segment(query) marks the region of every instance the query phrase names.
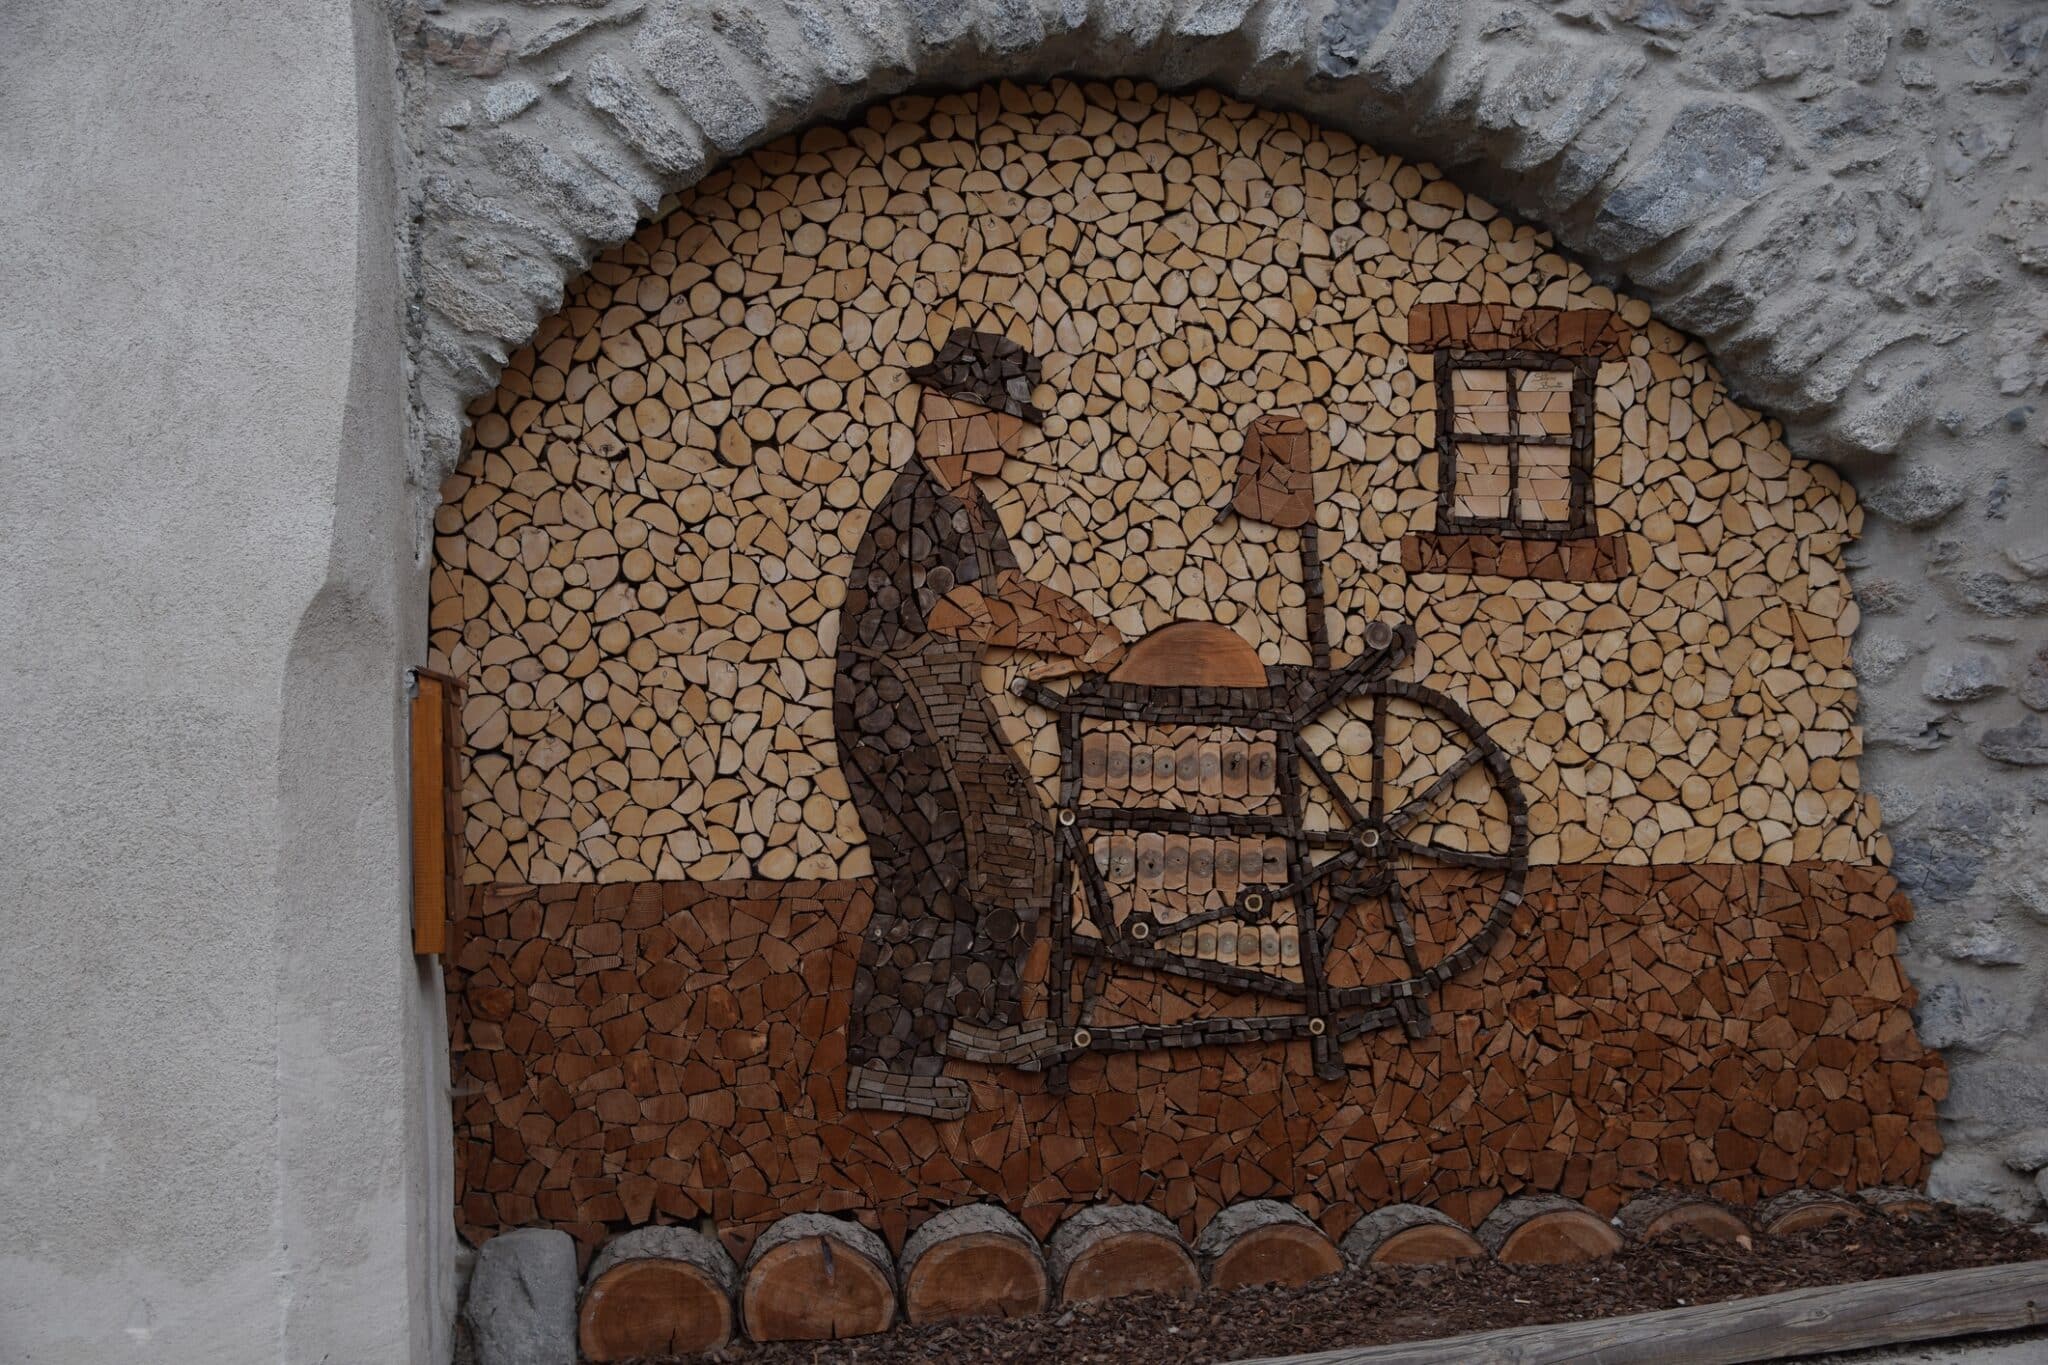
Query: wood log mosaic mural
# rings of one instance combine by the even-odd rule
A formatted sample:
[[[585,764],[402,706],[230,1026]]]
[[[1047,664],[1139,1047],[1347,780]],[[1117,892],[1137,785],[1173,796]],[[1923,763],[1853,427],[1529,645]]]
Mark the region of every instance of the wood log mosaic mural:
[[[1895,935],[1908,915],[1873,801],[1859,790],[1852,601],[1841,560],[1862,519],[1852,489],[1727,395],[1704,351],[1433,170],[1213,93],[1063,83],[894,99],[850,125],[787,137],[712,174],[594,266],[472,413],[471,446],[436,518],[431,666],[464,681],[466,905],[449,947],[461,1225],[470,1238],[540,1222],[596,1245],[633,1226],[709,1222],[738,1266],[785,1214],[851,1213],[896,1254],[942,1211],[985,1204],[993,1256],[1097,1205],[1144,1205],[1187,1244],[1227,1205],[1283,1200],[1334,1242],[1357,1224],[1364,1256],[1512,1241],[1502,1202],[1565,1197],[1604,1215],[1655,1186],[1745,1206],[1788,1190],[1919,1184],[1934,1153],[1944,1067],[1915,1037]],[[1275,1213],[1274,1248],[1315,1241]]]

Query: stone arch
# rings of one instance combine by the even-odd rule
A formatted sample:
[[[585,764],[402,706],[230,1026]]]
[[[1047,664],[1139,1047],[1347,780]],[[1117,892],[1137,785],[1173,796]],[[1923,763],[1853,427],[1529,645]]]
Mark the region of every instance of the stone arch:
[[[1926,631],[1888,636],[1896,685],[1867,708],[1874,783],[1903,797],[1902,877],[1963,931],[1974,895],[2016,914],[2048,915],[2048,895],[1977,826],[2025,833],[2033,811],[2008,770],[2048,759],[2034,722],[2006,701],[2027,660],[2011,626],[2048,610],[2035,555],[2012,533],[1943,551],[1931,527],[1964,506],[1993,520],[2019,515],[2031,492],[1998,476],[2033,455],[2025,402],[2042,383],[2028,273],[2047,263],[2038,204],[1972,190],[1976,168],[2033,154],[2011,96],[2038,113],[2039,34],[1995,15],[1970,32],[1943,38],[1912,15],[1724,16],[1712,5],[1605,5],[1586,15],[1445,0],[1164,4],[823,5],[814,1],[706,7],[669,2],[583,6],[567,17],[454,6],[438,14],[400,9],[400,44],[421,58],[410,67],[415,481],[426,499],[458,455],[463,401],[489,388],[504,357],[558,304],[564,279],[721,158],[896,89],[1079,69],[1225,87],[1453,170],[1464,184],[1529,217],[1711,346],[1738,394],[1784,418],[1792,446],[1878,480],[1870,504],[1889,521],[1873,538],[1861,586],[1889,609],[1958,607],[2006,634],[1925,684],[1901,665],[1929,646]],[[1964,1045],[1987,1048],[1963,1116],[2012,1127],[1999,1093],[2048,1094],[2048,1078],[1995,1043],[2020,1025],[1968,1018],[1969,984],[1944,996]],[[1806,53],[1796,81],[1772,73],[1781,39]]]
[[[1474,190],[1535,221],[1712,348],[1741,396],[1780,415],[1805,453],[1849,460],[1899,451],[1942,393],[1965,388],[2016,316],[1999,291],[2048,261],[2024,203],[1958,241],[1930,198],[1946,167],[1936,128],[1900,129],[1873,107],[1928,78],[1894,49],[1940,55],[1941,44],[1917,21],[1842,13],[1737,26],[1712,4],[1607,4],[1592,22],[1561,22],[1526,4],[1432,0],[1209,0],[1205,3],[880,3],[842,7],[811,0],[697,6],[677,0],[600,4],[561,18],[456,5],[434,15],[400,7],[400,41],[411,53],[416,186],[417,357],[425,473],[452,461],[459,409],[559,298],[563,279],[711,165],[770,137],[922,82],[955,86],[1072,71],[1153,79],[1169,87],[1206,84],[1301,112],[1389,151],[1440,165]],[[1834,79],[1820,108],[1791,108],[1794,90],[1766,82],[1760,48],[1779,38],[1820,49]],[[1949,100],[1975,165],[2013,154],[2010,129],[1981,95]],[[2004,88],[2039,60],[2038,39],[2007,25],[1980,87]],[[1859,157],[1884,146],[1896,152],[1889,176],[1859,173]]]

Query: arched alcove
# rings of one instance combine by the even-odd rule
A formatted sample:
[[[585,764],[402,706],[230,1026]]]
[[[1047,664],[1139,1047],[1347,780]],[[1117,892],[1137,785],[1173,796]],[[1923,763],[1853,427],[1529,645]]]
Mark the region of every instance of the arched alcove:
[[[1927,912],[1916,942],[1943,1036],[1966,1049],[1953,1108],[1972,1144],[1947,1188],[1975,1197],[2022,1198],[1994,1151],[2048,1084],[2024,1055],[2025,1017],[1988,1008],[2002,963],[2025,962],[2048,896],[2013,854],[2037,828],[2024,770],[2043,756],[2027,707],[2048,699],[2022,637],[2044,608],[2022,523],[2030,482],[2010,477],[2036,457],[2024,398],[2040,386],[2025,304],[2039,256],[2024,195],[2004,203],[1974,171],[2034,156],[2000,100],[2035,101],[2021,26],[1935,32],[1908,15],[1754,16],[1605,12],[1584,22],[1503,3],[1140,8],[1131,6],[876,8],[855,13],[801,3],[697,14],[678,4],[553,18],[467,11],[400,15],[400,44],[420,57],[413,69],[415,479],[430,490],[457,456],[463,403],[484,390],[594,249],[624,236],[669,191],[760,140],[906,85],[1080,69],[1143,73],[1176,85],[1205,80],[1313,114],[1382,147],[1456,167],[1462,183],[1556,228],[1565,245],[1710,343],[1737,393],[1786,418],[1793,450],[1842,461],[1869,484],[1875,517],[1849,562],[1877,624],[1863,666],[1870,780],[1889,794],[1902,875]],[[1806,54],[1793,77],[1766,73],[1771,44]],[[1954,535],[1963,517],[1983,518],[1985,535]]]
[[[480,1092],[457,1111],[464,1220],[474,1235],[538,1219],[594,1240],[621,1224],[709,1215],[741,1245],[773,1215],[848,1207],[885,1230],[990,1193],[1036,1227],[1089,1202],[1148,1202],[1193,1229],[1236,1197],[1286,1195],[1332,1228],[1394,1200],[1430,1202],[1473,1224],[1508,1194],[1561,1191],[1610,1213],[1631,1191],[1674,1182],[1745,1203],[1786,1188],[1922,1180],[1945,1072],[1914,1038],[1893,924],[1906,914],[1860,774],[1844,550],[1862,518],[1852,489],[1728,395],[1703,349],[1435,170],[1214,92],[1058,82],[909,97],[769,144],[712,173],[594,265],[472,412],[472,442],[437,513],[431,663],[468,681],[470,898],[453,980],[458,1060]],[[1030,680],[1072,653],[1107,708],[1069,714]],[[974,1155],[917,1148],[937,1120]],[[1137,643],[1123,665],[1070,635]]]

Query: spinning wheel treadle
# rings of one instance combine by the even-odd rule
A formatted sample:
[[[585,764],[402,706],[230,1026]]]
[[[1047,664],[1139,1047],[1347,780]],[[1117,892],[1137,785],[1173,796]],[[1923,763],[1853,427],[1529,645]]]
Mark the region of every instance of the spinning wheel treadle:
[[[1341,1076],[1340,1044],[1366,1031],[1399,1023],[1414,1037],[1428,1027],[1422,998],[1487,953],[1520,902],[1529,841],[1525,799],[1505,753],[1466,710],[1441,692],[1387,676],[1413,646],[1410,628],[1372,624],[1365,655],[1339,669],[1287,666],[1264,669],[1264,686],[1167,685],[1091,677],[1062,695],[1036,683],[1019,682],[1017,694],[1054,714],[1063,759],[1055,844],[1051,1005],[1063,1060],[1084,1051],[1129,1051],[1227,1042],[1308,1039],[1319,1075]],[[1243,991],[1275,1002],[1257,1014],[1197,1015],[1176,1023],[1098,1022],[1104,984],[1116,964]]]

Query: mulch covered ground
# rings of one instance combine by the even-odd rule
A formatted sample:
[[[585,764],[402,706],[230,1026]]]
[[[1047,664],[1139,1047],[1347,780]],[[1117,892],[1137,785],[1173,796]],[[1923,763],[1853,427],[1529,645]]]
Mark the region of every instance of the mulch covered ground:
[[[1183,1301],[1140,1295],[1019,1320],[900,1329],[884,1335],[837,1343],[738,1344],[706,1359],[748,1365],[915,1365],[1000,1363],[1004,1365],[1188,1365],[1445,1336],[1504,1327],[1605,1317],[1767,1294],[1787,1290],[2048,1257],[2048,1238],[1986,1213],[1944,1211],[1928,1216],[1832,1224],[1805,1234],[1756,1239],[1754,1247],[1696,1242],[1630,1246],[1611,1260],[1584,1266],[1515,1268],[1482,1261],[1441,1268],[1378,1268],[1335,1275],[1298,1289],[1253,1289]]]

